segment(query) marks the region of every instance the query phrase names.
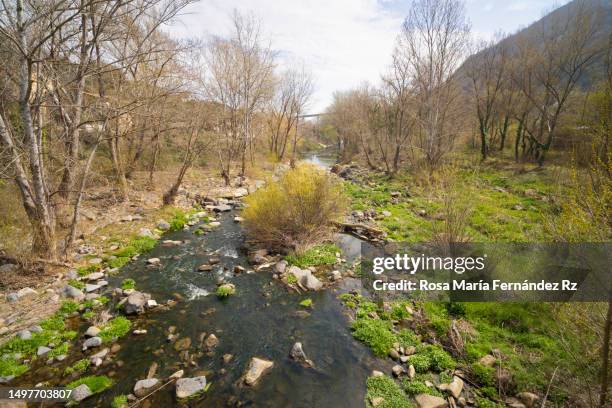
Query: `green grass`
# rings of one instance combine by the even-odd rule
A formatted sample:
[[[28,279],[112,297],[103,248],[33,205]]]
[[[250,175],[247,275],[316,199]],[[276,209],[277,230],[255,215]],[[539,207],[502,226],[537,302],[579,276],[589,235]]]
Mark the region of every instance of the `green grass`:
[[[297,282],[297,278],[294,274],[290,273],[288,273],[287,278],[287,283],[290,284],[296,284]]]
[[[125,290],[135,289],[135,283],[134,279],[129,278],[122,280],[121,287],[124,291]]]
[[[84,358],[84,359],[79,360],[76,362],[71,366],[65,368],[64,373],[65,376],[72,375],[70,374],[76,373],[80,374],[86,371],[90,364],[90,360],[88,358]]]
[[[68,281],[68,283],[69,285],[80,290],[84,290],[85,288],[85,283],[82,282],[75,279],[72,279]]]
[[[173,218],[169,221],[171,231],[177,231],[182,230],[187,223],[188,221],[188,215],[184,212],[181,210],[177,209],[174,214]]]
[[[303,307],[310,308],[312,307],[313,303],[312,299],[308,298],[303,300],[298,304]]]
[[[102,265],[100,264],[96,264],[94,265],[90,265],[84,266],[77,268],[77,274],[82,277],[98,271],[102,269]]]
[[[105,376],[86,376],[72,382],[67,385],[66,388],[73,389],[83,384],[87,385],[94,394],[99,393],[105,390],[113,385],[113,381],[109,377]]]
[[[302,268],[313,266],[332,265],[337,262],[336,253],[340,252],[340,248],[333,244],[321,244],[308,249],[301,254],[291,254],[285,257],[285,260],[290,264]]]
[[[105,343],[124,336],[128,333],[131,327],[131,324],[130,320],[123,316],[119,316],[110,320],[100,328],[101,330],[98,335]]]
[[[416,378],[412,380],[405,378],[401,381],[403,390],[405,391],[407,395],[413,397],[420,394],[426,394],[440,397],[444,397],[443,396],[440,391],[433,387],[428,387],[425,382],[420,380]]]
[[[353,336],[367,345],[371,348],[375,355],[382,357],[386,356],[389,352],[397,338],[391,331],[392,326],[391,322],[377,319],[363,318],[359,318],[354,321],[351,327]]]
[[[384,376],[380,376],[378,377],[370,377],[367,381],[367,389],[365,403],[367,408],[372,408],[371,400],[375,398],[383,398],[383,402],[376,408],[415,408],[414,404],[410,402],[406,395],[398,384],[391,378]]]
[[[9,355],[3,355],[0,359],[0,377],[7,377],[12,376],[17,377],[29,370],[29,366],[22,363],[13,357]]]
[[[128,400],[126,395],[118,395],[113,398],[111,405],[111,408],[120,408],[124,407],[128,405]]]
[[[52,349],[47,355],[48,357],[53,358],[57,357],[61,355],[67,355],[70,347],[70,343],[66,342],[63,342],[62,344]]]

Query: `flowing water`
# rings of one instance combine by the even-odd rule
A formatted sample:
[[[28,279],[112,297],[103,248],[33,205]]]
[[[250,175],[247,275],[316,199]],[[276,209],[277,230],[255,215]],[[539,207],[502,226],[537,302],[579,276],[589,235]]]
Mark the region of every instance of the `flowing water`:
[[[186,376],[205,374],[212,384],[207,393],[191,406],[224,406],[229,401],[241,401],[247,406],[292,407],[357,407],[363,405],[366,378],[373,368],[379,364],[368,349],[351,337],[343,307],[337,298],[339,293],[359,286],[360,281],[347,279],[337,288],[302,295],[288,292],[284,285],[272,279],[270,272],[233,275],[234,265],[248,266],[242,245],[243,238],[240,226],[233,222],[231,213],[220,217],[221,226],[204,236],[197,236],[185,231],[168,234],[167,239],[189,241],[176,247],[159,246],[146,256],[160,258],[162,267],[148,268],[143,258],[126,266],[120,275],[112,279],[111,286],[117,286],[124,277],[134,278],[139,290],[151,293],[153,298],[161,302],[173,297],[184,299],[168,310],[149,312],[146,317],[134,320],[134,328],[145,328],[149,333],[141,336],[130,335],[120,341],[121,348],[113,364],[106,366],[96,374],[113,371],[117,383],[111,391],[86,401],[88,406],[107,405],[113,395],[131,392],[136,379],[144,379],[152,362],[159,364],[156,377],[163,378],[184,367]],[[221,340],[213,352],[195,359],[197,366],[185,368],[178,353],[166,340],[168,326],[176,326],[179,337],[191,337],[193,351],[197,351],[202,333],[214,333]],[[255,356],[274,361],[274,366],[254,388],[243,386],[240,380],[250,359]],[[301,341],[307,356],[314,362],[315,368],[305,368],[287,357],[295,341]],[[222,276],[236,285],[237,294],[221,301],[214,295],[217,279]],[[151,400],[153,407],[174,406],[173,386],[155,393]],[[213,272],[199,272],[196,267],[207,262],[211,255],[221,257]],[[309,296],[314,306],[308,317],[296,312],[305,310],[297,304]],[[227,353],[234,356],[229,364],[223,364],[222,356]],[[117,368],[116,360],[124,362]]]
[[[363,407],[366,379],[373,369],[389,369],[384,361],[376,359],[368,348],[352,338],[345,310],[338,298],[338,294],[361,287],[359,280],[348,278],[333,288],[305,294],[291,292],[280,282],[273,279],[270,271],[233,274],[236,264],[249,270],[241,227],[233,221],[232,212],[217,217],[222,224],[205,235],[195,235],[187,230],[165,234],[164,239],[186,241],[174,247],[159,245],[144,257],[125,266],[118,275],[109,278],[110,287],[118,287],[125,278],[134,278],[138,290],[150,293],[160,304],[174,298],[180,300],[168,309],[160,308],[133,319],[133,329],[147,329],[146,335],[130,334],[117,342],[121,347],[116,356],[86,374],[108,375],[116,382],[109,390],[85,400],[81,405],[107,407],[114,396],[131,393],[136,380],[145,379],[152,364],[158,364],[155,377],[165,378],[180,369],[185,369],[185,376],[205,375],[211,386],[201,397],[187,403],[194,407],[249,406],[260,407]],[[274,361],[274,367],[253,387],[244,386],[241,379],[252,356]],[[52,368],[39,366],[20,378],[19,384],[32,385],[42,380],[56,385],[59,377]],[[173,385],[169,384],[147,399],[143,405],[156,408],[177,406]],[[167,339],[170,326],[175,326],[178,338],[191,338],[190,356],[185,360]],[[349,261],[359,255],[360,241],[348,235],[338,235],[336,241]],[[314,363],[314,368],[306,368],[289,358],[289,350],[296,341],[302,342],[306,354]],[[214,293],[220,278],[236,285],[236,294],[224,300],[218,299]],[[218,346],[210,352],[203,352],[201,338],[213,332],[219,339]],[[333,158],[311,154],[306,157],[307,161],[326,167],[332,166]],[[220,261],[211,272],[200,272],[197,267],[208,262],[211,257],[218,257]],[[63,365],[69,365],[86,355],[76,350]],[[146,266],[146,258],[160,257],[161,267]],[[298,303],[307,298],[312,298],[313,308],[307,312]],[[223,354],[234,355],[229,363],[223,363]],[[82,324],[81,333],[88,326]]]

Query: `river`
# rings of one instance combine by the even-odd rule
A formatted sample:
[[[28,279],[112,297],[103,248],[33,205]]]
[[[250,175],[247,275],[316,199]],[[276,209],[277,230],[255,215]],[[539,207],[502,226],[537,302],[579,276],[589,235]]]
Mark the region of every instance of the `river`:
[[[357,279],[345,279],[337,287],[301,295],[287,290],[283,284],[273,279],[270,271],[236,275],[232,272],[237,264],[248,269],[243,233],[240,224],[233,222],[234,211],[218,217],[221,225],[205,235],[195,235],[187,230],[165,234],[164,239],[185,241],[182,245],[167,247],[159,245],[144,257],[125,266],[118,275],[110,278],[110,287],[118,287],[124,278],[134,278],[138,290],[150,293],[159,303],[171,299],[180,299],[176,305],[167,310],[152,311],[133,320],[133,329],[147,329],[146,335],[129,335],[119,340],[120,350],[112,360],[93,370],[90,374],[110,376],[116,383],[110,389],[85,401],[82,406],[108,406],[115,395],[131,393],[136,380],[145,378],[152,364],[157,364],[156,378],[165,378],[179,369],[185,369],[185,376],[205,375],[211,385],[207,392],[197,399],[189,402],[189,406],[198,407],[246,406],[267,407],[358,407],[364,406],[365,382],[372,369],[381,368],[385,363],[375,358],[369,349],[352,338],[344,308],[338,299],[339,294],[360,286]],[[252,356],[274,361],[274,366],[255,387],[244,386],[240,380]],[[143,406],[158,407],[178,406],[174,394],[174,387],[170,384],[146,400]],[[179,338],[189,337],[191,341],[189,364],[184,362],[167,337],[170,326],[175,326]],[[289,358],[289,351],[296,341],[302,342],[306,354],[314,363],[314,368],[305,368]],[[351,258],[358,255],[359,241],[350,236],[338,235],[337,240],[345,256]],[[223,301],[214,295],[217,282],[221,278],[236,285],[237,293]],[[208,353],[202,353],[201,340],[204,334],[214,333],[219,339],[219,345]],[[53,380],[53,372],[42,369],[27,376],[33,381]],[[207,262],[211,256],[219,257],[220,261],[212,272],[198,272],[198,266]],[[306,156],[306,161],[326,167],[334,163],[329,158],[311,154]],[[299,302],[308,297],[312,299],[313,307],[306,316]],[[154,268],[146,266],[146,258],[160,258],[162,266]],[[85,356],[78,351],[71,354],[67,365]],[[222,362],[225,353],[234,356],[229,363]]]

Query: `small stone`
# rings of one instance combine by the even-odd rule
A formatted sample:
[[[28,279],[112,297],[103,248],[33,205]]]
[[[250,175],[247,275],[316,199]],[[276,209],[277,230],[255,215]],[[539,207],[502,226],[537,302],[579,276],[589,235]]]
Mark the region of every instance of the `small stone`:
[[[153,308],[158,306],[158,303],[153,299],[149,299],[146,304],[147,308]]]
[[[189,337],[185,337],[176,341],[174,345],[174,349],[177,351],[181,351],[189,349],[191,345],[191,338]]]
[[[86,384],[81,384],[73,389],[71,396],[71,399],[77,402],[79,402],[93,395],[93,393],[90,389]]]
[[[384,402],[384,398],[382,397],[371,397],[370,400],[371,405],[374,407],[376,407],[380,405]]]
[[[31,333],[29,330],[22,330],[16,335],[22,340],[29,340],[32,338],[32,334]]]
[[[303,349],[302,344],[301,342],[295,342],[290,351],[290,357],[295,360],[307,366],[311,366],[313,365],[312,361],[308,359]]]
[[[392,368],[392,372],[394,376],[398,377],[402,374],[405,373],[405,369],[400,365],[394,365]]]
[[[445,408],[448,406],[447,401],[443,398],[435,396],[424,394],[420,394],[415,397],[415,399],[420,408]]]
[[[393,348],[391,348],[388,354],[393,360],[397,360],[401,357],[400,356],[397,350]]]
[[[461,393],[462,390],[464,385],[463,380],[456,376],[454,376],[452,382],[447,384],[441,384],[437,387],[442,391],[446,391],[450,394],[455,398],[458,398]]]
[[[337,281],[342,279],[342,275],[340,271],[337,270],[333,270],[331,274],[331,280],[333,281]]]
[[[160,265],[161,261],[159,258],[150,258],[145,262],[150,265]]]
[[[187,398],[193,396],[193,395],[203,391],[206,387],[206,380],[205,376],[198,376],[200,377],[186,378],[181,378],[177,380],[176,385],[176,397],[180,399],[183,398]]]
[[[38,295],[38,292],[33,289],[29,287],[24,287],[26,288],[21,289],[18,291],[17,292],[18,297],[21,298],[22,298],[33,295]]]
[[[43,332],[43,328],[42,327],[38,325],[31,326],[28,330],[33,333],[39,333]]]
[[[162,219],[163,220],[159,220],[157,224],[157,229],[164,231],[169,230],[171,226],[170,225],[168,222]]]
[[[246,385],[252,386],[256,384],[265,373],[274,366],[274,362],[254,357],[253,357],[250,362],[246,373],[244,377],[244,381]]]
[[[145,329],[137,329],[133,331],[133,334],[138,335],[143,335],[147,334],[147,330]]]
[[[198,268],[199,271],[206,271],[204,272],[211,271],[213,269],[212,265],[208,264],[202,264],[204,265],[200,265]]]
[[[137,381],[134,387],[133,391],[136,396],[140,398],[145,396],[155,389],[159,384],[160,380],[156,378],[146,379]]]
[[[496,362],[497,360],[494,356],[489,354],[490,355],[486,355],[481,358],[480,357],[479,363],[485,366],[489,367],[493,366]]]
[[[384,376],[384,373],[380,371],[376,370],[373,370],[371,374],[372,377],[380,377]]]
[[[100,332],[101,331],[98,327],[94,326],[90,326],[87,330],[86,329],[85,336],[89,337],[93,337],[97,336]]]
[[[82,278],[88,281],[92,281],[100,279],[104,277],[104,273],[100,272],[94,272]]]
[[[7,301],[11,303],[15,302],[19,300],[19,295],[15,292],[11,293],[10,292],[7,296]]]
[[[102,360],[107,356],[110,351],[109,348],[105,348],[100,351],[91,356],[90,355],[90,360],[93,362],[98,359]]]
[[[241,223],[245,220],[243,219],[245,218],[237,216],[235,217],[234,218],[234,222]]]
[[[243,273],[244,273],[246,269],[243,267],[239,265],[235,265],[234,268],[234,273],[238,274]]]
[[[529,408],[533,408],[536,404],[540,397],[537,395],[533,393],[529,392],[522,392],[517,395],[517,397]]]
[[[97,347],[101,345],[102,344],[102,340],[101,338],[96,336],[97,337],[92,337],[86,340],[83,344],[83,350],[87,350],[88,348]]]
[[[408,368],[408,375],[411,380],[415,378],[416,372],[415,368],[411,363]]]
[[[51,351],[51,348],[44,346],[39,346],[37,350],[37,356],[39,356],[39,357],[44,355]]]
[[[82,300],[85,296],[82,291],[70,285],[66,285],[63,289],[62,292],[65,297],[74,299],[78,300]]]
[[[225,364],[229,364],[233,358],[233,355],[231,354],[224,354],[223,357],[223,363]]]
[[[168,378],[171,379],[177,379],[182,378],[184,374],[184,370],[179,370],[175,372]]]
[[[467,404],[467,402],[465,398],[463,397],[461,397],[457,399],[457,404],[461,407],[465,407]]]
[[[209,350],[210,350],[217,346],[219,342],[218,338],[214,335],[216,334],[210,334],[206,339],[204,343],[206,349]]]

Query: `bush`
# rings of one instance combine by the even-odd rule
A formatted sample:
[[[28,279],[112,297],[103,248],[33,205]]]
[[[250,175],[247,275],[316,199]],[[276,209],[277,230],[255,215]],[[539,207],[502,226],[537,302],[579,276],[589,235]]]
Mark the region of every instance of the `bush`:
[[[72,382],[65,387],[72,390],[82,384],[87,385],[91,391],[95,394],[101,392],[110,387],[114,383],[111,379],[105,376],[87,376]]]
[[[340,217],[346,209],[346,200],[341,183],[321,169],[311,165],[302,164],[295,168],[287,171],[277,183],[268,183],[267,186],[248,196],[246,200],[247,207],[242,214],[245,219],[244,225],[248,234],[253,238],[264,244],[270,249],[282,251],[293,250],[300,253],[311,246],[321,242],[328,237],[332,230],[332,222]]]

